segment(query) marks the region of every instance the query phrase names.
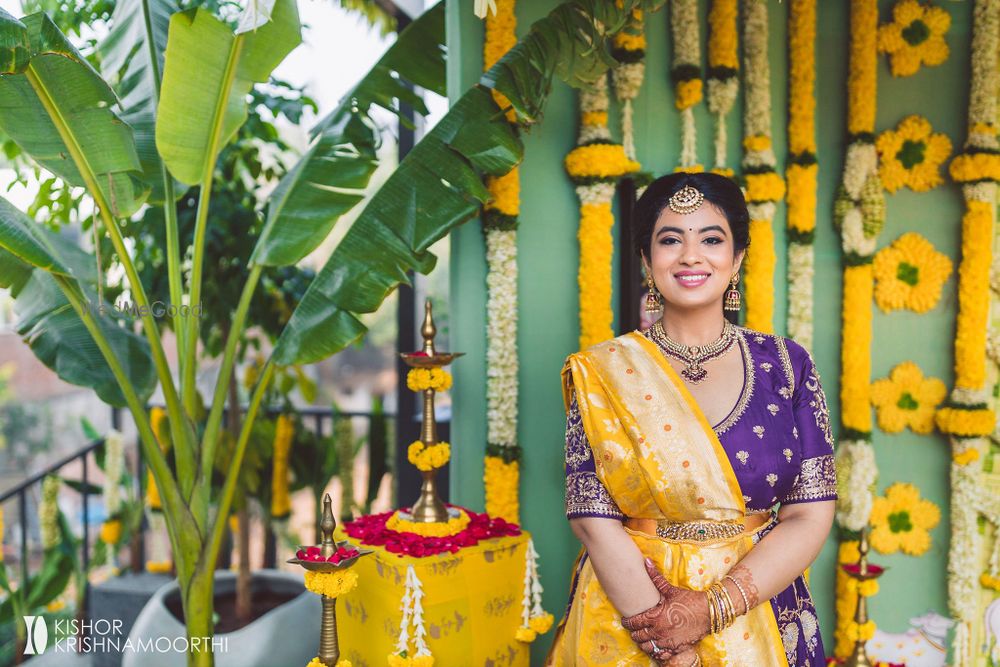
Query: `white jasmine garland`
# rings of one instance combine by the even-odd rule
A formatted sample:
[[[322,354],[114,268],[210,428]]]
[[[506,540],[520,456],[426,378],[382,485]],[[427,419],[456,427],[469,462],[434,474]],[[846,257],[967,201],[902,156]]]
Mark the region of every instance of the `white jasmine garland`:
[[[575,190],[582,204],[599,204],[613,201],[616,186],[612,183],[601,182],[588,185],[577,186]]]
[[[807,349],[811,349],[813,334],[812,302],[814,271],[814,254],[812,244],[791,242],[788,246],[789,309],[787,318],[789,336]]]
[[[700,69],[700,23],[698,19],[697,0],[674,0],[670,5],[670,24],[673,47],[673,69],[694,67]],[[697,141],[695,121],[692,105],[681,109],[682,123],[682,133],[680,167],[691,167],[697,163],[696,145]]]
[[[602,77],[592,86],[585,87],[579,91],[579,104],[581,113],[607,113],[609,106],[608,90],[606,80]],[[611,141],[611,134],[606,124],[600,124],[596,125],[581,123],[580,130],[578,134],[578,145],[601,141]]]
[[[871,443],[863,440],[846,440],[840,442],[836,456],[836,467],[838,483],[837,523],[847,529],[853,531],[861,531],[868,523],[874,497],[873,493],[878,475],[874,450]]]
[[[487,283],[488,292],[487,307],[487,436],[488,442],[505,446],[515,446],[517,441],[518,367],[517,337],[518,311],[517,283],[518,279],[517,248],[517,232],[492,229],[486,233]]]
[[[744,136],[771,136],[771,125],[770,70],[767,52],[769,25],[768,27],[767,0],[747,0],[744,4],[743,40],[744,44],[744,83],[745,87]]]
[[[121,504],[121,488],[120,483],[124,465],[123,438],[122,434],[116,430],[111,430],[105,438],[105,476],[102,493],[106,513],[108,517],[112,517],[119,511]]]
[[[426,629],[424,619],[423,601],[424,595],[422,583],[418,577],[413,566],[409,565],[407,569],[403,596],[401,602],[401,618],[400,629],[396,645],[396,653],[400,654],[405,652],[407,656],[419,657],[432,655],[426,643]],[[414,649],[411,655],[409,649],[409,643],[412,638]],[[411,637],[410,630],[411,624],[413,629]]]

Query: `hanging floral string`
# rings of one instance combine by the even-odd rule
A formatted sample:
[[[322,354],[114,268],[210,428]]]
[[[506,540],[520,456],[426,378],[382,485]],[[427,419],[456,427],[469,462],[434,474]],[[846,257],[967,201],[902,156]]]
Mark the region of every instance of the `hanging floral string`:
[[[388,656],[388,667],[433,667],[434,658],[426,642],[426,630],[424,620],[423,600],[424,594],[422,584],[413,566],[409,564],[407,568],[404,592],[401,603],[401,618],[399,634],[396,646],[396,652]],[[409,650],[412,643],[413,651]]]
[[[612,54],[618,63],[612,70],[612,82],[616,100],[621,104],[621,127],[623,148],[627,157],[632,160],[636,160],[633,119],[633,101],[638,95],[644,79],[646,39],[644,33],[644,17],[642,8],[635,8],[632,12],[624,28],[612,38]],[[618,7],[622,6],[621,0],[617,0]]]
[[[729,176],[733,175],[732,169],[727,168],[727,135],[726,118],[734,106],[739,90],[739,62],[737,50],[738,42],[738,11],[737,0],[712,0],[708,17],[709,31],[708,35],[707,106],[715,118],[714,155],[714,172]]]
[[[670,5],[670,25],[673,48],[673,60],[671,71],[675,92],[675,105],[681,112],[682,124],[681,151],[679,168],[683,171],[701,171],[697,162],[696,146],[697,142],[695,121],[693,107],[703,99],[703,86],[701,69],[700,40],[700,23],[698,17],[697,0],[674,0]]]
[[[518,295],[517,228],[520,209],[519,192],[519,171],[516,167],[505,176],[488,178],[487,185],[492,198],[483,211],[487,267],[487,391],[487,445],[484,466],[484,479],[486,511],[489,515],[501,517],[512,523],[519,523],[519,499],[518,494],[520,450],[517,439],[518,409]],[[497,0],[495,12],[485,20],[484,69],[489,70],[516,42],[515,0]],[[503,109],[510,106],[502,94],[493,91],[494,98]],[[507,118],[513,123],[517,117],[510,110]]]
[[[146,493],[147,516],[150,538],[148,546],[149,558],[145,564],[145,569],[151,573],[169,573],[173,568],[168,532],[160,495],[151,470],[147,470]],[[166,412],[161,408],[155,407],[150,410],[150,425],[159,446],[165,455],[169,450],[171,443]]]
[[[873,277],[872,263],[877,237],[884,223],[885,209],[884,195],[878,173],[878,158],[874,142],[877,83],[877,53],[876,44],[878,9],[876,0],[851,0],[848,93],[848,145],[842,180],[836,199],[834,221],[839,226],[844,260],[841,351],[841,409],[842,431],[837,453],[837,473],[844,492],[838,498],[837,522],[848,533],[859,531],[868,524],[878,472],[871,443],[872,415],[870,386],[871,364]],[[850,632],[854,609],[848,615],[838,606],[835,655],[845,657],[853,647]],[[845,588],[841,581],[848,575],[838,570],[838,589]],[[852,538],[844,544],[857,544]]]
[[[516,639],[526,643],[534,642],[537,636],[546,632],[551,628],[554,620],[553,615],[544,611],[541,602],[541,597],[543,592],[537,566],[538,554],[534,547],[533,540],[529,539],[527,544],[523,594],[522,603],[522,623],[516,632]]]
[[[289,462],[291,446],[294,438],[295,430],[294,420],[288,415],[281,414],[277,417],[273,447],[272,486],[271,493],[271,505],[270,512],[272,521],[277,522],[287,521],[291,513],[291,506],[289,488]]]
[[[789,7],[788,39],[789,59],[789,119],[788,123],[789,163],[786,170],[787,188],[787,233],[788,243],[787,260],[788,302],[787,327],[789,336],[807,349],[811,349],[813,340],[813,315],[814,241],[816,221],[818,170],[815,134],[815,74],[816,0],[791,0]]]
[[[958,308],[955,343],[955,384],[948,401],[936,414],[937,427],[949,435],[953,453],[951,472],[951,534],[948,569],[949,610],[957,622],[953,645],[953,666],[968,667],[975,663],[976,645],[971,628],[978,613],[977,573],[984,544],[978,528],[978,508],[984,505],[979,483],[982,463],[990,449],[989,437],[996,424],[995,413],[989,407],[990,396],[986,379],[986,356],[990,309],[990,271],[995,231],[997,182],[1000,177],[1000,145],[997,140],[997,79],[996,56],[1000,42],[1000,0],[976,0],[973,13],[970,90],[968,117],[969,129],[963,153],[955,157],[950,166],[951,179],[962,185],[965,208],[962,224],[961,261],[958,271]]]
[[[745,89],[743,170],[745,175],[748,206],[750,217],[750,236],[753,240],[747,251],[744,270],[745,280],[746,314],[745,325],[749,328],[765,332],[773,332],[774,284],[774,268],[776,260],[772,225],[777,203],[785,194],[785,183],[775,169],[776,159],[772,149],[770,113],[771,109],[770,84],[770,71],[767,52],[768,38],[768,3],[764,0],[748,0],[744,5],[744,21],[743,25]]]
[[[580,253],[578,273],[579,294],[580,348],[585,349],[597,343],[613,337],[612,276],[613,239],[611,231],[614,224],[612,205],[617,180],[622,176],[639,171],[640,165],[626,156],[623,146],[612,141],[608,126],[608,85],[605,77],[601,77],[595,84],[578,92],[581,122],[577,147],[568,154],[564,162],[568,174],[575,185],[580,204],[580,224],[578,234]]]

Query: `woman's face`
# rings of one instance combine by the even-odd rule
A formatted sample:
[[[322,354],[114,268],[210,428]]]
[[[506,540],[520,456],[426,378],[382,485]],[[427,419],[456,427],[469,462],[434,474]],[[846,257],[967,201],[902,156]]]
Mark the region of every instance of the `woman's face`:
[[[681,215],[665,207],[654,225],[649,259],[644,258],[647,272],[651,271],[656,286],[663,298],[665,309],[691,310],[712,307],[721,308],[721,302],[731,279],[739,270],[744,252],[734,255],[734,243],[729,224],[724,215],[706,200],[695,212]]]

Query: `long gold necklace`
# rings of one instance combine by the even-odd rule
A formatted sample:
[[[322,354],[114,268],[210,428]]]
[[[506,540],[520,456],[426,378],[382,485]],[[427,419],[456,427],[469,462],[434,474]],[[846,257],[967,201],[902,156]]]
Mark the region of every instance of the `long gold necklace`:
[[[662,325],[662,321],[657,321],[650,330],[653,338],[667,354],[685,364],[685,368],[680,371],[680,375],[686,380],[693,384],[701,383],[709,374],[702,364],[723,354],[730,349],[736,340],[735,327],[726,319],[723,330],[719,338],[711,343],[701,346],[687,346],[671,339],[666,333]]]

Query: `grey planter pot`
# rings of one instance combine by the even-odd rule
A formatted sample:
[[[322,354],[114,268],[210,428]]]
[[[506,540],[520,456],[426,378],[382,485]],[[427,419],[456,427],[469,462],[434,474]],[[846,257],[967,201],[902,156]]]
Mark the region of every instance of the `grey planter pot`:
[[[292,600],[272,610],[238,631],[215,635],[215,667],[264,667],[305,665],[315,656],[318,647],[321,618],[321,602],[319,596],[305,591],[301,575],[273,570],[261,570],[253,573],[254,590],[299,593]],[[129,635],[131,649],[123,654],[122,667],[186,667],[187,659],[183,651],[186,646],[185,628],[166,607],[165,601],[170,595],[179,595],[179,587],[175,581],[160,588],[141,611]],[[234,573],[221,571],[215,575],[215,593],[231,592],[235,589],[236,577]],[[153,650],[148,649],[149,642],[153,642]]]

